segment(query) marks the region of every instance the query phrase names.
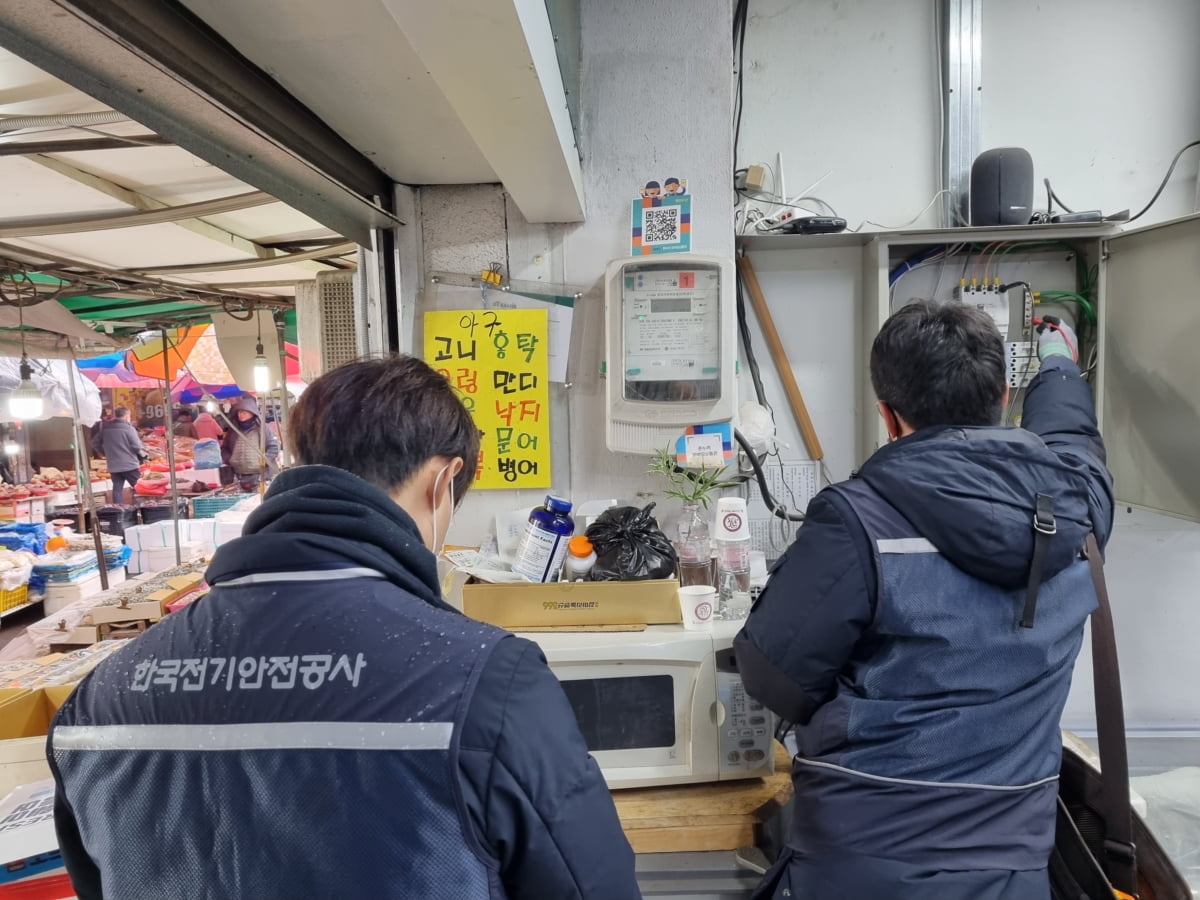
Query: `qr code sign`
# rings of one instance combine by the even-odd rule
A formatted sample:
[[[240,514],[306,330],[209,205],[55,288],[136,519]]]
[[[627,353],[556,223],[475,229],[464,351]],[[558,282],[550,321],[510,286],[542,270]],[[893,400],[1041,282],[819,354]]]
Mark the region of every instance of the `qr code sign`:
[[[678,243],[681,239],[681,232],[680,207],[676,206],[647,207],[643,211],[643,219],[642,240],[644,244],[663,244]]]

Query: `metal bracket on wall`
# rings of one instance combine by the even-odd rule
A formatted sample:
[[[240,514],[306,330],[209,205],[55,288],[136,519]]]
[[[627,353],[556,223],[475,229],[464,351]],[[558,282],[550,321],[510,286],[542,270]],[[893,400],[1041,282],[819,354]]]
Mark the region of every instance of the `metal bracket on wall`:
[[[982,0],[942,0],[942,38],[944,42],[944,64],[943,185],[950,192],[943,197],[946,207],[945,222],[969,221],[970,172],[973,161],[980,151],[982,95]]]

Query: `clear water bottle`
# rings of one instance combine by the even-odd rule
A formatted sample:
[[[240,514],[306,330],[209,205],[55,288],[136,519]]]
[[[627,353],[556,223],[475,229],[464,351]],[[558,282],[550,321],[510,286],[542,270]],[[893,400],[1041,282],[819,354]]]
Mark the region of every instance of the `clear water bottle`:
[[[714,546],[717,559],[717,583],[719,602],[719,616],[724,619],[743,619],[749,614],[751,605],[750,582],[750,538],[745,499],[737,497],[719,498],[717,505]]]
[[[569,515],[572,507],[571,502],[548,494],[543,507],[532,510],[511,570],[528,581],[539,582],[557,581],[575,526]]]

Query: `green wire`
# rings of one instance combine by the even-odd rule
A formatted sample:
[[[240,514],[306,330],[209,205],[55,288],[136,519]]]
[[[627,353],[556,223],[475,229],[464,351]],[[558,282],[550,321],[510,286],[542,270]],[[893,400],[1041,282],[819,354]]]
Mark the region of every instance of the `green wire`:
[[[1096,314],[1094,306],[1085,297],[1078,293],[1070,291],[1056,290],[1043,290],[1036,292],[1038,297],[1064,299],[1076,302],[1080,307],[1085,318],[1092,323],[1096,323]]]

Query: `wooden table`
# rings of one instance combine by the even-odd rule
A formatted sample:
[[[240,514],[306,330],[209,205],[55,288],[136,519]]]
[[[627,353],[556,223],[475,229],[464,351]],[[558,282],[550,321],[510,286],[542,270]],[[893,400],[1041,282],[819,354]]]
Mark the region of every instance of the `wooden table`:
[[[756,827],[769,820],[784,807],[793,795],[790,757],[783,745],[775,743],[775,773],[767,778],[738,781],[612,791],[613,797],[622,827],[635,853],[659,853],[689,851],[733,850],[756,843]]]

